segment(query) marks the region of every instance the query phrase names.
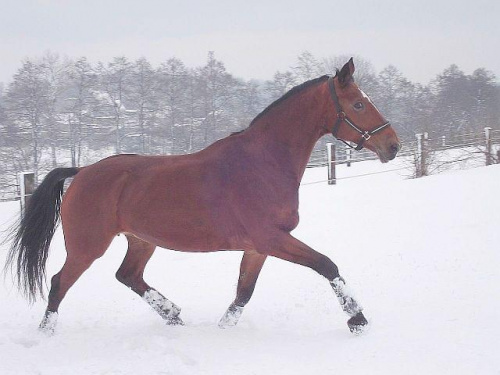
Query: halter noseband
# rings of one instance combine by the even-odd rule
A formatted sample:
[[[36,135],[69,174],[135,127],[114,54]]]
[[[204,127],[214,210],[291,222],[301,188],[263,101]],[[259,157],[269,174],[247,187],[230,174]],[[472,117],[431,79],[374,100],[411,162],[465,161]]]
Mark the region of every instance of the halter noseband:
[[[334,82],[334,77],[332,76],[328,79],[328,83],[333,102],[334,102],[337,114],[337,118],[335,122],[331,131],[331,134],[336,138],[348,146],[358,151],[362,149],[364,142],[370,139],[372,135],[377,133],[390,126],[390,122],[387,122],[374,129],[369,131],[365,131],[359,128],[354,122],[349,119],[344,111],[343,111],[336,93]],[[337,134],[340,126],[343,121],[347,124],[361,135],[361,139],[356,146],[353,146],[347,142],[341,139],[337,138]]]

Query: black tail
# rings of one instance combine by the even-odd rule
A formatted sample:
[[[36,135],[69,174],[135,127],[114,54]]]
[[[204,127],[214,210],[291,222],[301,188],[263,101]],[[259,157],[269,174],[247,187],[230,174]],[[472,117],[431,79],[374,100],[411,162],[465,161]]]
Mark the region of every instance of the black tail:
[[[43,287],[46,271],[46,262],[51,241],[60,219],[60,208],[64,186],[64,180],[78,173],[79,168],[57,168],[50,172],[34,192],[26,206],[26,210],[18,222],[11,230],[9,237],[12,241],[7,259],[6,268],[11,268],[15,263],[17,267],[17,282],[20,289],[30,302],[34,302],[38,295],[44,298]]]

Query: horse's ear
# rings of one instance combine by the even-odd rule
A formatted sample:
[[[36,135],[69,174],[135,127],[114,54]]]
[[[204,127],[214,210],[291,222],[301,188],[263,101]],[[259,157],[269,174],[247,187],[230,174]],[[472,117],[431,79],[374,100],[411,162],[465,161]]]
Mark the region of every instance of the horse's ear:
[[[340,71],[338,77],[339,82],[342,86],[346,86],[353,81],[353,76],[355,69],[354,63],[353,62],[353,58],[351,57],[350,59],[343,67]]]

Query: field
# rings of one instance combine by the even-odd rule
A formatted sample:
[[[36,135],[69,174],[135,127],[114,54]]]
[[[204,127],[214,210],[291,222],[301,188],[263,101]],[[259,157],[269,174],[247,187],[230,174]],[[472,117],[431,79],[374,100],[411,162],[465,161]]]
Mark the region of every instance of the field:
[[[118,236],[106,254],[93,265],[69,292],[61,307],[56,335],[48,337],[41,336],[36,329],[45,308],[44,300],[29,306],[16,291],[9,274],[0,284],[0,374],[176,374],[240,374],[500,374],[498,350],[500,298],[499,246],[500,242],[500,169],[498,165],[442,174],[415,180],[404,179],[402,170],[341,181],[335,186],[314,182],[324,180],[327,172],[321,168],[307,170],[301,189],[301,224],[293,234],[333,260],[365,309],[372,328],[359,338],[350,334],[346,324],[347,318],[341,310],[327,281],[308,269],[276,259],[267,259],[254,295],[236,328],[223,330],[217,327],[218,320],[234,297],[241,256],[238,252],[187,254],[158,249],[146,269],[146,280],[182,308],[185,326],[168,327],[141,299],[115,280],[114,274],[125,254],[126,240]],[[398,162],[383,165],[373,160],[338,170],[338,176],[399,168]],[[48,275],[57,272],[65,257],[63,238],[59,229],[53,242],[48,265]],[[5,229],[18,211],[18,202],[0,203],[0,229]],[[0,264],[4,263],[6,246],[0,250]]]

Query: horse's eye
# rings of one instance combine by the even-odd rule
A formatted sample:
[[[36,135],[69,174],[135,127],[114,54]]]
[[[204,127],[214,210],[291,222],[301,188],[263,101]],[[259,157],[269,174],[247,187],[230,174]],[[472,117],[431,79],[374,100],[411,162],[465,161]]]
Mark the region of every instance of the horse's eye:
[[[362,110],[364,108],[364,104],[361,102],[356,102],[354,105],[354,109],[360,111],[358,110]]]

